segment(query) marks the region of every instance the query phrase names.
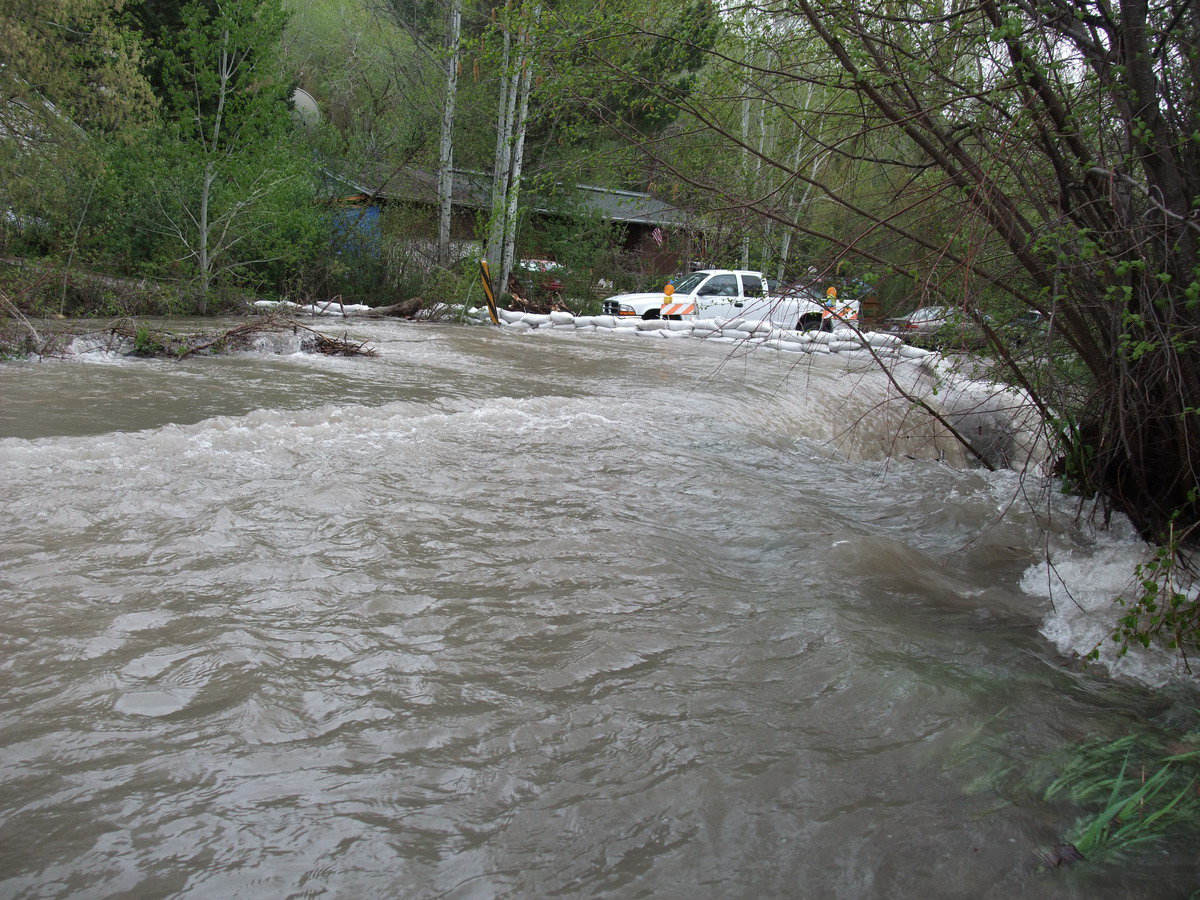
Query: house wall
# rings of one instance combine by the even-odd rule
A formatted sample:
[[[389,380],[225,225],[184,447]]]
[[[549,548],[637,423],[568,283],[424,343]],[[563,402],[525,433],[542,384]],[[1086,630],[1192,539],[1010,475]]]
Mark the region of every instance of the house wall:
[[[686,245],[688,238],[685,232],[672,232],[666,229],[662,229],[663,241],[661,247],[654,237],[655,226],[639,223],[631,223],[627,225],[625,249],[630,252],[640,261],[643,271],[647,274],[668,276],[681,270],[682,261],[686,256]]]
[[[363,199],[344,207],[338,225],[347,243],[362,247],[377,246],[384,255],[393,255],[398,252],[412,257],[412,261],[419,269],[432,270],[436,260],[437,209],[419,201],[404,202]],[[625,223],[622,249],[635,260],[637,266],[644,274],[667,276],[681,271],[682,261],[689,256],[692,240],[688,232],[664,227],[662,245],[653,237],[657,226],[643,223]],[[483,212],[456,206],[451,219],[451,258],[455,263],[466,257],[482,256],[485,236],[482,232],[486,227]],[[531,243],[523,247],[522,258],[546,258],[545,249]]]

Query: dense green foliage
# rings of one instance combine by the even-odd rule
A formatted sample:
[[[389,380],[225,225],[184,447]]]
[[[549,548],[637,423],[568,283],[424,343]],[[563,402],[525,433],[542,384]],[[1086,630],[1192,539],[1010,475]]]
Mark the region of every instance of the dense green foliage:
[[[288,99],[290,79],[279,64],[278,51],[287,21],[279,0],[236,0],[224,3],[110,3],[60,3],[61,21],[41,21],[32,9],[8,8],[3,23],[9,32],[64,34],[73,51],[65,57],[47,36],[42,55],[57,53],[58,68],[44,65],[32,51],[16,63],[24,74],[13,78],[3,108],[27,128],[0,128],[0,156],[15,175],[5,181],[3,243],[10,251],[56,256],[73,266],[99,268],[110,273],[147,275],[177,283],[202,313],[215,291],[281,287],[299,262],[312,255],[324,227],[311,154],[296,141]]]

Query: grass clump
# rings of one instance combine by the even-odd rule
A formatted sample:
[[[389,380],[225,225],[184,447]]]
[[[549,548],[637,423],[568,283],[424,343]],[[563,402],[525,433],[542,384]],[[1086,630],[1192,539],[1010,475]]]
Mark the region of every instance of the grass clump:
[[[1078,805],[1083,813],[1065,834],[1066,844],[1087,861],[1106,861],[1143,845],[1161,842],[1182,833],[1200,833],[1200,732],[1190,732],[1177,741],[1165,743],[1132,734],[1110,742],[1090,742],[1077,747],[1059,776],[1045,789],[1044,800],[1066,800]]]

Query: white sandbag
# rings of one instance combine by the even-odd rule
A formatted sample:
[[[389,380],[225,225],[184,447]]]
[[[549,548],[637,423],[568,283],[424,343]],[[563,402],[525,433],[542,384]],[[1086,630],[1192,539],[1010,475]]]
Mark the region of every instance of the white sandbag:
[[[904,345],[897,349],[901,357],[908,359],[922,359],[934,355],[932,351],[910,345]]]
[[[902,339],[896,335],[879,332],[869,332],[864,334],[864,339],[874,347],[898,348],[903,345]]]
[[[498,314],[501,321],[508,323],[524,322],[526,314],[522,312],[505,309],[499,309]]]
[[[693,329],[693,325],[690,321],[682,320],[666,320],[666,327],[670,330],[676,332],[689,332]]]
[[[527,313],[525,316],[524,321],[532,326],[537,327],[547,325],[551,323],[551,316],[544,314],[537,314]]]
[[[571,332],[578,330],[573,320],[567,323],[554,323],[548,327],[554,330],[573,331]]]
[[[841,350],[839,353],[840,358],[856,361],[871,363],[875,360],[870,351],[863,349],[860,344],[852,349]]]
[[[595,331],[600,332],[611,333],[616,330],[613,326],[599,325],[594,326]]]
[[[588,326],[594,326],[596,317],[592,316],[575,316],[575,325],[580,328]]]
[[[555,325],[575,324],[575,317],[572,313],[564,311],[551,311],[549,315],[551,323]]]
[[[817,344],[828,345],[832,340],[832,335],[830,332],[818,331],[811,331],[807,333],[811,342]]]
[[[739,329],[726,328],[722,330],[722,336],[736,340],[746,341],[752,338],[753,336],[751,332]]]
[[[634,321],[636,328],[643,331],[654,331],[662,329],[665,324],[663,320],[657,319],[645,320],[647,319],[638,319]]]
[[[717,320],[713,318],[697,318],[688,320],[692,322],[694,329],[710,331],[719,331],[721,327],[721,323]]]
[[[519,320],[506,323],[506,327],[511,330],[518,331],[530,331],[533,326],[523,320]]]
[[[593,316],[593,322],[597,327],[608,328],[613,328],[616,324],[616,318],[608,315]]]
[[[807,345],[804,345],[809,352],[827,354],[832,352],[829,345],[815,341]]]
[[[597,330],[596,326],[589,324],[581,326],[577,325],[575,330],[579,332],[593,332]]]
[[[861,344],[856,341],[847,341],[833,340],[828,345],[831,352],[839,353],[845,351],[851,351],[861,349]]]
[[[769,335],[774,329],[772,323],[766,320],[755,321],[751,320],[747,320],[741,328],[757,335]]]
[[[683,331],[671,329],[663,329],[658,332],[662,337],[675,339],[680,338],[686,338],[690,337],[690,331]]]
[[[843,341],[841,342],[853,341],[857,343],[861,342],[858,334],[855,330],[844,328],[835,328],[832,332],[833,341]]]

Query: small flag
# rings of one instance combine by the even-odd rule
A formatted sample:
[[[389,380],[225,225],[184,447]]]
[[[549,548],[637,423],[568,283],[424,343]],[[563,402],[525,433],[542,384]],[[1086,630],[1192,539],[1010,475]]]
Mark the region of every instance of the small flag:
[[[656,227],[652,232],[651,236],[659,247],[663,245],[665,237],[664,233],[660,227]]]

